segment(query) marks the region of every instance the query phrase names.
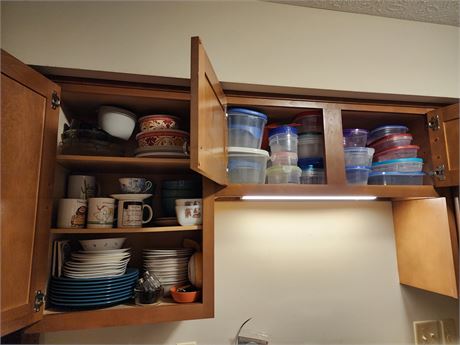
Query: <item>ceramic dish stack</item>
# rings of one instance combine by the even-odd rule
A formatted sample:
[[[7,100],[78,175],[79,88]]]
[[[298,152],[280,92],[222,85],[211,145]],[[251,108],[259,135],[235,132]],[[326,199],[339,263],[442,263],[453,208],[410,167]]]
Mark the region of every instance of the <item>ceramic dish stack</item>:
[[[136,157],[184,157],[188,156],[189,137],[189,133],[179,129],[179,125],[180,119],[174,116],[166,115],[149,115],[140,118],[138,121],[141,132],[136,135],[136,139],[138,143],[138,147],[135,151]]]
[[[168,295],[171,287],[179,285],[182,285],[188,281],[188,263],[193,252],[193,249],[187,248],[180,248],[176,249],[145,249],[143,252],[143,261],[144,269],[154,274],[160,281],[164,288],[165,295]]]

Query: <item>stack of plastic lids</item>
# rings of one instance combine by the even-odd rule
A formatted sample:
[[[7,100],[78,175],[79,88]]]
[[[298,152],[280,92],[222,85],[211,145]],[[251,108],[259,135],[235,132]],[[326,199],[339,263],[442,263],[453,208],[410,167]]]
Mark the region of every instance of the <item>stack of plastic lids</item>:
[[[398,125],[389,125],[375,128],[369,134],[367,145],[375,149],[374,162],[372,165],[372,171],[369,177],[369,184],[388,185],[422,185],[424,173],[422,172],[423,162],[422,158],[417,158],[417,154],[419,147],[411,144],[413,138],[406,126]]]
[[[344,152],[346,176],[348,184],[357,184],[364,185],[368,183],[368,177],[371,170],[371,166],[374,153],[374,149],[366,147],[368,132],[366,129],[356,128],[343,129],[343,136]]]

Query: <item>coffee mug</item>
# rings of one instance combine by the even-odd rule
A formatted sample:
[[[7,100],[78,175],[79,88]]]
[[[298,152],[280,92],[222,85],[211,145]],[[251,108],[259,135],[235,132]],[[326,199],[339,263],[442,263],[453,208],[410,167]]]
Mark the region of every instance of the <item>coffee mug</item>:
[[[142,227],[142,223],[143,224],[150,222],[153,216],[153,212],[152,208],[148,205],[144,204],[142,200],[119,200],[118,205],[118,220],[117,225],[119,228],[128,227]],[[143,220],[143,211],[146,207],[149,211],[149,216],[147,220]]]
[[[87,208],[87,201],[82,199],[68,198],[66,199],[60,199],[59,202],[58,214],[57,223],[58,228],[84,228],[85,224]]]
[[[80,175],[71,175],[68,177],[67,198],[86,199],[91,198],[96,196],[96,187],[97,189],[96,180],[95,176]]]
[[[88,198],[88,205],[87,228],[112,228],[113,226],[115,205],[115,199],[111,198]]]
[[[145,178],[131,177],[126,177],[124,178],[119,178],[120,187],[123,194],[124,193],[144,193],[149,190],[152,186],[153,185],[151,181],[146,180]]]

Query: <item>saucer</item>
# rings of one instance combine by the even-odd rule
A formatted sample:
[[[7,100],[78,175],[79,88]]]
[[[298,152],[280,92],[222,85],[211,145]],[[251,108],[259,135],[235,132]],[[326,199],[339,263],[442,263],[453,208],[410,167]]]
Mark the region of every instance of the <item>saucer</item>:
[[[111,194],[110,196],[118,200],[127,200],[138,201],[146,199],[152,196],[152,194]]]

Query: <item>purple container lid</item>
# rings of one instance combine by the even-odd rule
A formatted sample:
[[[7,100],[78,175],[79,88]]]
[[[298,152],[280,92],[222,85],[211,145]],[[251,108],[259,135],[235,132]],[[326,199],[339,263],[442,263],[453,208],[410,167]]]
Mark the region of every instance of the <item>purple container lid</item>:
[[[353,129],[345,129],[343,130],[343,134],[345,137],[349,137],[355,135],[361,135],[368,134],[368,131],[364,129],[355,128]]]

